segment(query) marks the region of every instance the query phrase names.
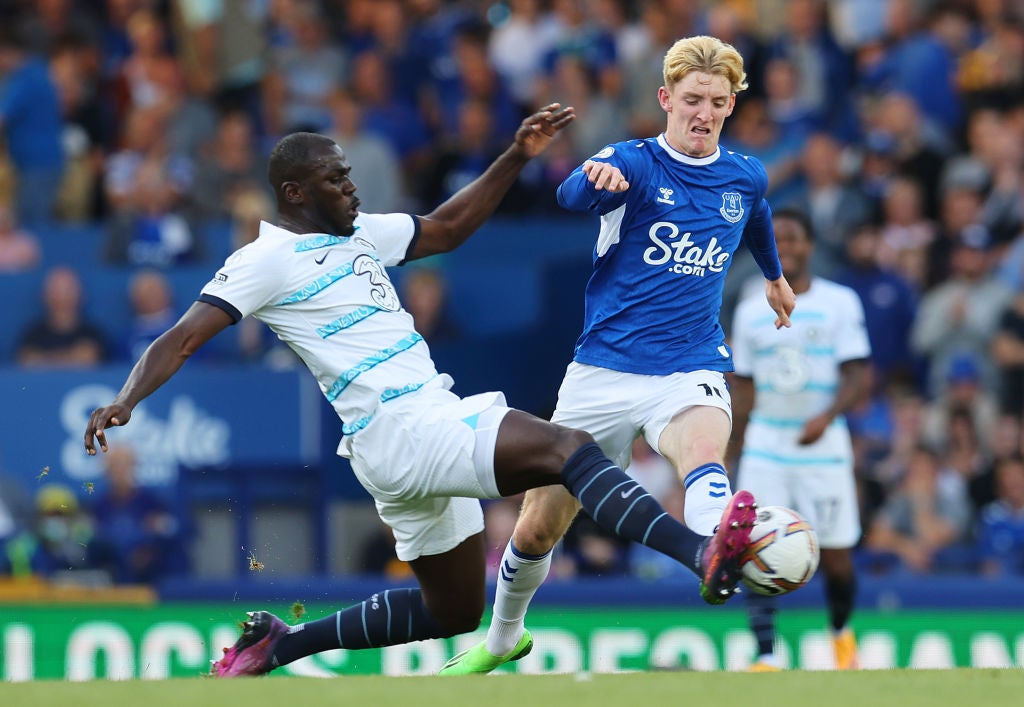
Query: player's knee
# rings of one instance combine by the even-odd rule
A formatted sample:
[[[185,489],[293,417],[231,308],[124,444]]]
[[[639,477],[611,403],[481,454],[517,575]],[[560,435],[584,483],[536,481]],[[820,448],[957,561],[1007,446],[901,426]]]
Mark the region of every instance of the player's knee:
[[[558,471],[560,473],[565,464],[573,454],[586,444],[595,442],[593,436],[587,432],[573,428],[559,427],[557,446],[560,460]]]

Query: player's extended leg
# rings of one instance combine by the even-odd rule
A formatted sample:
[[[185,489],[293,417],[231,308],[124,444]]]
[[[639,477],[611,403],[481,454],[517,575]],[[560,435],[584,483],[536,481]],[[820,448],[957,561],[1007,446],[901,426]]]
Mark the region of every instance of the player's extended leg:
[[[708,535],[712,533],[732,495],[732,489],[723,463],[731,430],[731,421],[727,412],[721,408],[701,405],[690,407],[674,416],[661,433],[656,448],[673,464],[685,489],[684,519],[687,526],[698,533]]]
[[[252,612],[243,626],[243,634],[220,661],[214,663],[211,673],[223,677],[260,675],[309,655],[338,648],[355,650],[451,636],[472,631],[479,626],[485,603],[485,548],[482,532],[468,538],[455,548],[439,555],[423,556],[409,562],[419,582],[420,588],[389,589],[374,594],[362,602],[336,612],[327,617],[290,627],[274,615],[264,611]]]
[[[820,561],[825,580],[825,591],[833,640],[835,667],[840,670],[850,670],[859,668],[856,640],[853,631],[847,626],[854,607],[856,591],[856,575],[850,549],[842,549],[822,548]]]
[[[722,515],[719,529],[712,538],[699,535],[669,516],[651,495],[607,458],[589,434],[552,424],[513,409],[503,420],[495,453],[495,478],[502,495],[513,495],[529,488],[556,483],[563,484],[598,524],[624,537],[646,545],[675,559],[702,577],[702,594],[709,603],[722,603],[733,593],[739,578],[740,559],[749,539],[755,516],[755,505],[751,493],[737,494]],[[459,670],[451,663],[444,672],[488,672],[484,670]],[[466,663],[465,657],[458,657],[452,661]]]

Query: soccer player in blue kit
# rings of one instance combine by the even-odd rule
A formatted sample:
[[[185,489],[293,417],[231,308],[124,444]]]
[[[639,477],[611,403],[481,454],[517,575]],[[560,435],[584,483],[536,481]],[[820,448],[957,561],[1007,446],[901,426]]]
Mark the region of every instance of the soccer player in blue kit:
[[[524,166],[575,118],[573,108],[552,104],[523,120],[511,145],[481,175],[427,215],[361,213],[352,170],[340,146],[321,134],[295,133],[282,138],[270,155],[268,175],[277,200],[277,223],[261,222],[259,237],[230,256],[181,319],[146,349],[113,402],[92,412],[83,437],[87,453],[108,449],[105,429],[128,424],[136,406],[170,379],[202,344],[249,314],[266,323],[304,362],[343,423],[339,454],[351,460],[352,471],[375,501],[379,516],[394,530],[397,556],[410,564],[420,586],[385,590],[323,618],[291,626],[267,611],[252,612],[238,641],[215,662],[212,673],[222,677],[261,675],[306,656],[331,649],[362,649],[463,634],[479,627],[486,601],[484,524],[479,499],[516,495],[539,485],[564,484],[603,528],[663,552],[695,572],[712,593],[729,594],[735,587],[755,516],[752,503],[737,502],[724,509],[718,531],[702,536],[675,520],[640,486],[605,456],[591,435],[509,408],[500,392],[460,397],[451,392],[453,378],[436,370],[426,343],[403,306],[385,268],[454,249],[467,239],[495,209]]]
[[[699,534],[711,533],[729,504],[752,505],[754,496],[743,490],[733,495],[724,465],[731,429],[731,404],[723,373],[734,368],[719,319],[726,272],[742,240],[747,245],[766,279],[766,298],[776,314],[775,327],[788,327],[796,297],[782,273],[767,202],[765,169],[757,159],[721,149],[719,139],[725,119],[733,112],[737,93],[747,87],[742,56],[731,46],[714,37],[696,36],[678,40],[666,53],[658,99],[668,118],[665,132],[654,138],[630,140],[607,146],[574,171],[557,189],[558,202],[566,209],[600,214],[593,273],[587,286],[584,328],[562,383],[552,421],[590,432],[607,456],[621,466],[628,464],[632,442],[639,435],[671,462],[685,488],[685,523]],[[524,621],[529,602],[548,574],[553,549],[581,506],[564,488],[549,486],[527,491],[516,527],[500,563],[492,620],[485,640],[449,661],[440,674],[485,673],[529,653],[533,641]],[[706,602],[718,605],[733,593],[700,587]]]

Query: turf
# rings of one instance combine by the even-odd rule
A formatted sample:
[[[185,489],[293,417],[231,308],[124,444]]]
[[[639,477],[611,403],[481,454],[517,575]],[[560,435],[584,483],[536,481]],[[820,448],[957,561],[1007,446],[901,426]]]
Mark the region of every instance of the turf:
[[[24,707],[108,707],[115,705],[154,707],[233,707],[286,707],[327,704],[381,707],[419,705],[485,705],[489,707],[563,707],[570,704],[623,706],[686,705],[775,705],[781,707],[856,707],[1015,704],[1024,692],[1024,671],[1017,669],[960,669],[937,671],[915,670],[866,671],[846,673],[797,671],[773,674],[671,672],[526,676],[508,675],[439,678],[432,676],[400,677],[367,676],[326,679],[284,677],[226,680],[199,678],[123,682],[97,681],[79,683],[44,681],[0,685],[0,697],[5,705]]]

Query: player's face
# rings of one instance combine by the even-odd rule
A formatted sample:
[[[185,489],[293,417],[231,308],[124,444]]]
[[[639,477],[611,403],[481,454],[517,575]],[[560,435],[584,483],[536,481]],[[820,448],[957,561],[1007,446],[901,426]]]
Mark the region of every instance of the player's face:
[[[813,249],[813,243],[807,236],[801,224],[792,218],[781,217],[774,219],[773,224],[779,257],[782,265],[784,275],[791,283],[806,276],[809,262]]]
[[[335,145],[314,152],[308,175],[301,183],[305,199],[304,208],[305,215],[319,231],[340,236],[350,236],[355,231],[353,223],[358,213],[359,199],[355,196],[356,186],[351,178],[351,168],[340,146]]]
[[[659,102],[667,114],[666,138],[672,147],[691,157],[704,157],[713,154],[717,148],[725,119],[732,113],[735,103],[735,95],[731,90],[731,85],[726,77],[700,72],[691,72],[669,89],[663,86],[659,90]]]

